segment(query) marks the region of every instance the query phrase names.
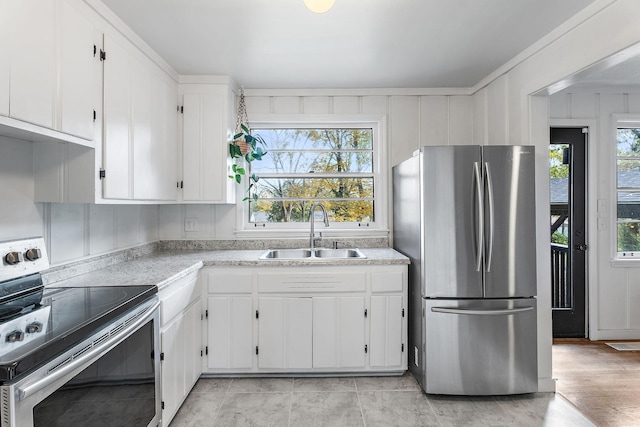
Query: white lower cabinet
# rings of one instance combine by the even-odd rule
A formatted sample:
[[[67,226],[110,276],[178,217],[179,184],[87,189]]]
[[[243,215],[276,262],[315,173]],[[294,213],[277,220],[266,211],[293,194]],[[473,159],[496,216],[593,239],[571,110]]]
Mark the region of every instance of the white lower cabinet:
[[[320,266],[271,268],[257,267],[206,267],[202,273],[208,291],[207,308],[207,340],[208,358],[204,371],[211,374],[252,373],[303,373],[362,372],[399,373],[407,369],[405,346],[407,339],[407,265],[390,265],[386,266]]]
[[[365,356],[368,350],[365,341],[365,322],[366,312],[365,297],[353,296],[355,297],[313,297],[313,368],[353,368],[364,369],[366,362]],[[401,329],[397,329],[398,335],[401,336]]]
[[[307,297],[301,298],[260,297],[258,307],[258,346],[256,351],[258,358],[258,369],[308,369],[312,367],[312,299]]]
[[[207,366],[211,369],[232,369],[236,370],[251,369],[253,365],[253,299],[249,296],[209,296],[207,305],[208,321],[208,335]]]
[[[202,322],[201,291],[194,275],[167,286],[159,294],[161,305],[161,328],[160,332],[161,366],[162,425],[167,427],[200,375],[202,371]]]

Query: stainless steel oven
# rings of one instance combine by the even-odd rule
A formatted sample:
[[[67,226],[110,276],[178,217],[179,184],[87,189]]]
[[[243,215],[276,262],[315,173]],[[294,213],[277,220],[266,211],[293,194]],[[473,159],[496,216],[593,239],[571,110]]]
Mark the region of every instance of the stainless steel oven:
[[[159,327],[159,305],[156,286],[139,286],[68,288],[44,288],[39,274],[28,270],[43,267],[42,261],[30,267],[21,253],[36,245],[43,245],[42,239],[23,243],[17,251],[14,244],[8,253],[0,241],[0,250],[13,255],[3,255],[0,288],[0,426],[157,426],[161,417]],[[39,260],[47,256],[39,250]],[[16,273],[22,276],[11,279]]]

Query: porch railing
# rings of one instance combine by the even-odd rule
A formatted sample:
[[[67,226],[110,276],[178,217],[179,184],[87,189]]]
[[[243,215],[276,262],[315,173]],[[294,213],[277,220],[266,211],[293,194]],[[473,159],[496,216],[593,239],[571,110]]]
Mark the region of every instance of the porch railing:
[[[551,262],[552,284],[552,308],[572,308],[572,290],[569,278],[569,255],[568,246],[551,243]]]

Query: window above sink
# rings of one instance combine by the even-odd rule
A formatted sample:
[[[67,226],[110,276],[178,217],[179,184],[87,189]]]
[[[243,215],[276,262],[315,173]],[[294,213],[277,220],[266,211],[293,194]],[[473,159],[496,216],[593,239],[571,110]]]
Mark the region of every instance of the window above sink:
[[[259,199],[242,202],[238,209],[239,235],[258,235],[273,236],[277,234],[290,236],[309,230],[309,210],[313,203],[322,203],[327,209],[331,226],[322,230],[325,236],[344,235],[346,230],[358,230],[358,234],[386,234],[388,229],[387,212],[387,166],[386,134],[385,129],[386,117],[381,115],[360,114],[356,115],[278,115],[256,116],[250,123],[252,132],[261,136],[268,145],[264,148],[267,153],[261,161],[251,162],[251,173],[255,173],[261,178],[257,184]]]

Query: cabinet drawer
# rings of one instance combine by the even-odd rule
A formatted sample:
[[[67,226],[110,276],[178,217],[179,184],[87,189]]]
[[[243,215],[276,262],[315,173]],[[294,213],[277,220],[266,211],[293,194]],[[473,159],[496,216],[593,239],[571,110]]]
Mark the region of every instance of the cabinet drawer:
[[[294,293],[343,292],[364,292],[366,289],[366,279],[364,273],[347,273],[343,272],[339,273],[310,273],[262,273],[258,275],[258,292],[263,293],[296,292]]]
[[[197,273],[196,273],[167,286],[159,292],[159,298],[161,303],[160,312],[160,325],[167,325],[174,317],[181,313],[194,301],[200,296],[200,288],[197,284]]]
[[[373,293],[392,292],[401,292],[403,289],[403,271],[390,271],[388,272],[373,272],[371,275],[371,289]]]
[[[248,272],[214,270],[207,273],[208,294],[250,294],[253,290],[253,272]]]

